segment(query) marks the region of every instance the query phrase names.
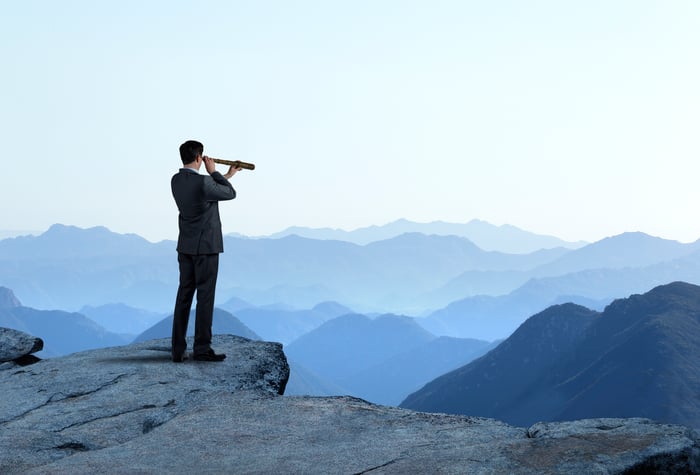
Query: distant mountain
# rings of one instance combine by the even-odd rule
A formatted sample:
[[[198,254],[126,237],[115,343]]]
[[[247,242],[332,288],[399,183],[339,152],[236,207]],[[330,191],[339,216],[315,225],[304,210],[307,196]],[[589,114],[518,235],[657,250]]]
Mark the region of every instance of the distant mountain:
[[[424,318],[417,319],[418,323],[429,331],[436,335],[444,335],[465,338],[475,338],[491,341],[508,337],[514,331],[530,316],[555,303],[560,302],[562,297],[555,288],[536,288],[536,281],[532,281],[509,294],[502,296],[477,296],[457,301],[435,312]],[[569,303],[591,303],[592,299],[582,296],[568,293],[566,296]],[[601,307],[610,302],[610,298],[599,303]]]
[[[98,306],[108,302],[121,302],[134,307],[163,312],[172,307],[177,289],[177,262],[174,242],[151,243],[137,235],[113,233],[102,227],[84,229],[56,224],[40,236],[23,236],[0,241],[0,283],[12,288],[26,304],[37,308],[74,310],[87,305]]]
[[[262,340],[258,335],[243,324],[238,319],[228,312],[219,308],[214,309],[212,332],[214,334],[231,334],[255,340]],[[143,332],[136,337],[133,342],[140,342],[153,339],[166,338],[170,338],[172,334],[173,315],[171,314]],[[189,316],[187,336],[194,336],[195,309],[193,308]]]
[[[236,312],[236,317],[243,323],[267,341],[275,341],[287,344],[316,328],[325,322],[339,316],[352,313],[350,309],[334,302],[324,302],[308,310],[282,310],[262,308],[245,308]]]
[[[135,234],[118,234],[100,226],[86,229],[59,224],[54,224],[45,232],[37,236],[31,235],[22,236],[0,240],[0,259],[6,260],[71,259],[82,259],[91,257],[118,256],[138,257],[149,256],[155,252],[172,253],[171,245],[166,240],[162,243],[154,244]]]
[[[600,310],[617,296],[626,296],[636,293],[641,293],[668,282],[679,280],[700,285],[700,250],[687,254],[681,251],[682,257],[642,267],[627,267],[619,269],[608,269],[602,268],[579,271],[557,276],[532,279],[509,294],[498,296],[476,296],[458,300],[417,321],[433,334],[476,338],[490,340],[507,337],[529,316],[551,305],[568,301]]]
[[[313,240],[291,235],[280,239],[226,239],[225,246],[232,252],[226,252],[221,256],[219,286],[228,292],[260,307],[265,296],[272,296],[271,302],[283,301],[306,309],[321,300],[335,300],[364,312],[386,309],[415,312],[423,310],[417,297],[438,287],[469,269],[494,270],[531,269],[560,257],[565,250],[558,250],[521,255],[485,252],[466,239],[454,236],[427,236],[416,232],[362,246],[340,241]]]
[[[44,349],[36,355],[43,357],[59,356],[85,350],[126,344],[129,340],[122,336],[106,330],[82,314],[65,312],[56,310],[52,311],[40,310],[22,306],[10,289],[0,287],[0,293],[12,305],[0,305],[0,327],[10,328],[25,332],[40,338],[44,341]]]
[[[533,276],[552,276],[592,269],[616,269],[644,267],[663,262],[677,259],[700,250],[700,240],[689,244],[683,244],[679,242],[655,237],[639,232],[630,232],[606,238],[573,251],[540,266],[533,272]]]
[[[366,313],[385,309],[418,312],[425,310],[418,298],[468,270],[529,270],[556,259],[567,251],[562,249],[524,254],[509,254],[483,251],[466,239],[455,236],[428,236],[413,232],[363,246],[346,242],[315,240],[291,236],[279,239],[255,239],[225,238],[225,251],[221,258],[217,294],[223,302],[235,296],[259,307],[266,304],[282,302],[301,308],[308,308],[320,301],[335,300]],[[163,313],[172,308],[177,286],[178,274],[174,241],[151,243],[137,236],[112,233],[104,228],[81,229],[69,226],[55,225],[41,236],[25,236],[0,241],[0,284],[13,288],[18,296],[33,307],[70,310],[112,302],[120,302],[132,307]]]
[[[341,384],[350,390],[352,394],[375,403],[387,405],[398,405],[406,396],[419,389],[428,382],[483,355],[497,345],[482,340],[439,337],[427,342],[420,346],[398,354],[372,366],[341,379]]]
[[[234,314],[239,311],[243,309],[250,308],[254,308],[254,305],[240,298],[234,296],[231,297],[223,303],[218,305],[221,308],[230,312]]]
[[[81,313],[97,323],[109,331],[121,334],[129,334],[135,336],[141,333],[159,321],[163,318],[163,314],[135,308],[121,303],[114,303],[97,306],[86,306],[80,309]]]
[[[235,297],[256,308],[271,304],[284,304],[306,310],[321,301],[338,301],[364,314],[394,312],[416,315],[426,315],[453,302],[480,295],[505,295],[535,278],[539,280],[552,278],[561,283],[567,274],[597,271],[603,278],[563,285],[561,291],[538,303],[547,305],[564,294],[599,300],[621,295],[620,290],[628,286],[632,292],[645,291],[661,282],[676,280],[695,282],[696,273],[689,264],[699,244],[682,244],[635,233],[624,234],[575,250],[560,248],[539,251],[528,254],[510,254],[484,251],[464,237],[408,233],[362,246],[342,241],[316,240],[292,236],[276,239],[244,239],[227,237],[221,258],[217,292],[217,306]],[[34,308],[73,310],[115,302],[161,314],[171,312],[177,288],[178,274],[174,241],[151,243],[137,236],[112,233],[104,228],[81,229],[69,226],[55,225],[42,235],[0,240],[0,285],[12,288],[24,304]],[[529,314],[508,317],[520,323],[529,315],[545,307],[528,308]],[[489,339],[507,336],[502,334],[488,336],[456,333],[451,335]],[[660,281],[650,274],[652,266],[666,266],[655,268],[664,279]],[[586,287],[585,292],[576,291],[579,286]],[[614,282],[615,276],[626,278]]]
[[[41,231],[31,230],[0,230],[0,239],[4,239],[27,235],[36,235],[41,234]]]
[[[673,267],[679,260],[694,259],[693,255],[700,251],[700,241],[689,244],[654,237],[641,233],[625,233],[610,237],[575,250],[562,253],[543,265],[525,270],[516,270],[515,266],[508,270],[469,270],[449,281],[439,288],[417,297],[424,307],[441,308],[448,302],[454,302],[472,297],[488,295],[493,296],[507,295],[522,286],[552,287],[547,297],[540,300],[539,306],[526,308],[530,313],[520,316],[519,324],[527,316],[558,300],[559,295],[566,294],[580,296],[575,301],[582,304],[586,298],[608,302],[614,297],[648,290],[659,284],[675,280],[686,280],[700,283],[700,272],[691,274],[681,270],[686,264]],[[521,293],[533,293],[530,289]],[[554,287],[560,287],[555,293]]]
[[[360,314],[351,314],[338,317],[325,323],[286,346],[285,351],[289,358],[297,362],[324,379],[343,387],[342,382],[347,376],[369,368],[387,359],[423,345],[435,337],[415,323],[414,319],[408,317],[392,315],[385,315],[372,319]]]
[[[13,308],[21,306],[20,301],[16,297],[11,289],[4,287],[0,287],[0,308]]]
[[[329,228],[321,228],[291,227],[267,237],[278,238],[293,235],[314,239],[333,240],[340,240],[362,245],[377,241],[390,239],[405,233],[419,233],[429,235],[453,235],[463,237],[471,241],[481,248],[487,251],[498,251],[506,253],[523,254],[543,249],[562,247],[573,249],[583,246],[585,242],[568,242],[552,236],[540,235],[522,230],[510,225],[497,226],[481,220],[473,220],[465,224],[436,221],[428,223],[419,223],[402,219],[380,226],[372,226],[361,228],[351,231]]]
[[[492,344],[485,341],[449,338],[437,338],[419,327],[412,318],[393,315],[385,315],[372,319],[363,315],[349,314],[331,320],[296,340],[284,349],[289,359],[305,369],[298,376],[302,381],[312,375],[310,393],[316,395],[325,394],[334,387],[344,392],[330,393],[337,395],[348,394],[382,404],[397,404],[408,394],[435,377],[474,359],[490,349]]]
[[[330,382],[320,377],[294,361],[288,359],[288,363],[290,367],[290,374],[289,379],[285,388],[285,396],[325,396],[344,395],[348,394],[348,390]]]
[[[646,417],[660,421],[700,427],[700,380],[696,377],[700,363],[700,287],[682,282],[674,282],[654,289],[644,294],[614,301],[602,314],[570,304],[552,307],[529,319],[510,337],[487,355],[433,381],[407,398],[401,406],[422,411],[455,413],[496,418],[515,425],[526,426],[535,422],[603,417]]]

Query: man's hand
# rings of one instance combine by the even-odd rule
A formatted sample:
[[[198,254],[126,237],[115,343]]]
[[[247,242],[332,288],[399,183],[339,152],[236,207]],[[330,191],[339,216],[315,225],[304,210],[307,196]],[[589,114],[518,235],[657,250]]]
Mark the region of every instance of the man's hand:
[[[207,156],[203,156],[202,158],[204,162],[206,171],[211,175],[215,170],[215,164],[213,160],[209,157]]]
[[[229,179],[239,171],[243,169],[239,167],[236,167],[232,165],[224,176],[227,179]]]

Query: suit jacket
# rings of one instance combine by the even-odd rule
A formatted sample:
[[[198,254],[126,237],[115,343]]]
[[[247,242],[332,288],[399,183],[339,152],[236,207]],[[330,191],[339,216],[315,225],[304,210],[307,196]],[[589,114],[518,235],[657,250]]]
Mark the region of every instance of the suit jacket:
[[[213,254],[223,252],[223,240],[220,217],[218,207],[218,201],[235,199],[236,193],[229,181],[218,172],[214,172],[210,175],[203,175],[191,169],[183,168],[171,178],[172,193],[179,211],[179,234],[177,246],[177,252],[194,255],[201,254]]]

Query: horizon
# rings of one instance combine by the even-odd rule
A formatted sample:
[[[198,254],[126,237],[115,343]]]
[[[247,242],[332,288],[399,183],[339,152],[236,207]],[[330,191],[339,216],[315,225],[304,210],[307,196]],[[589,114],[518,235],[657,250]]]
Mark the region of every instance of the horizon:
[[[324,231],[322,230],[351,233],[370,228],[379,228],[399,222],[407,222],[420,225],[428,225],[437,223],[455,225],[465,225],[475,221],[488,224],[499,228],[511,226],[521,231],[543,237],[548,237],[558,239],[568,244],[580,244],[584,246],[609,238],[624,234],[641,233],[656,238],[678,242],[684,244],[689,244],[700,240],[700,238],[685,241],[659,236],[639,230],[626,231],[616,234],[602,237],[594,241],[576,240],[566,240],[558,236],[549,234],[542,234],[506,223],[501,225],[497,225],[481,219],[475,218],[466,222],[460,223],[437,220],[422,222],[401,218],[382,224],[373,224],[352,229],[324,227],[290,226],[266,234],[256,235],[249,235],[238,232],[223,232],[224,236],[240,237],[254,239],[268,238],[276,234],[280,234],[293,228],[300,228],[305,230]],[[113,233],[123,235],[134,234],[153,244],[165,241],[177,241],[177,236],[157,240],[153,240],[137,232],[124,232],[115,230],[106,225],[83,226],[72,224],[55,222],[51,224],[44,230],[22,230],[0,229],[0,240],[29,236],[39,236],[45,233],[53,226],[74,227],[83,230],[88,230],[94,228],[104,228]]]
[[[316,2],[229,2],[210,0],[194,4],[161,0],[96,3],[85,0],[62,3],[38,0],[6,4],[0,46],[5,72],[0,79],[6,113],[0,117],[0,133],[14,161],[4,169],[0,194],[3,228],[36,231],[58,221],[84,227],[103,225],[116,232],[140,234],[154,243],[177,234],[177,213],[169,188],[170,177],[181,166],[176,148],[188,138],[203,141],[207,155],[256,163],[256,171],[238,173],[232,180],[239,197],[220,206],[224,232],[264,236],[292,226],[352,230],[404,218],[416,222],[466,222],[473,217],[571,241],[593,241],[633,230],[686,243],[700,238],[700,224],[687,204],[700,202],[700,190],[691,171],[700,152],[696,135],[700,105],[700,63],[696,58],[700,43],[700,2],[621,1],[578,4],[551,0],[525,4],[511,0],[484,3],[456,1]]]

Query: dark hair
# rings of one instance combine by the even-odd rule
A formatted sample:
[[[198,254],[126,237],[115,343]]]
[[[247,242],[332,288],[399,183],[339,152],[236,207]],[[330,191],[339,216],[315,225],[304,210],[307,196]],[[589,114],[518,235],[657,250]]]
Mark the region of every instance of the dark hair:
[[[203,154],[203,144],[197,141],[193,140],[189,140],[184,143],[179,148],[181,159],[184,165],[186,165],[195,161],[199,155]]]

